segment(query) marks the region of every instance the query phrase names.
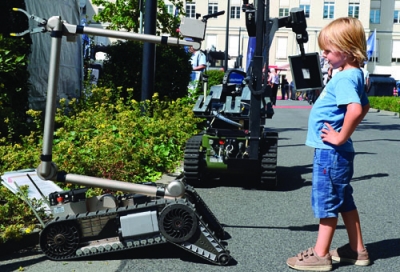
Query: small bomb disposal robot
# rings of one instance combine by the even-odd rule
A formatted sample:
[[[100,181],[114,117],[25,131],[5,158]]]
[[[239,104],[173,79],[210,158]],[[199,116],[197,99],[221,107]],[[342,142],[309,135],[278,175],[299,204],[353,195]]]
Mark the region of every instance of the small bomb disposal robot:
[[[222,85],[212,86],[208,94],[200,95],[193,109],[194,115],[206,119],[207,127],[203,132],[190,138],[186,145],[184,157],[184,175],[187,183],[194,186],[202,186],[211,178],[226,174],[245,174],[256,182],[256,187],[271,189],[277,187],[277,153],[278,133],[268,128],[265,122],[267,118],[272,118],[274,113],[269,97],[272,88],[267,84],[268,52],[275,32],[282,27],[292,28],[296,35],[296,39],[303,56],[304,54],[304,43],[308,41],[307,27],[304,12],[301,8],[295,8],[290,11],[290,16],[279,18],[269,18],[269,1],[261,0],[256,1],[256,7],[244,0],[242,9],[245,13],[246,26],[249,37],[256,37],[256,46],[253,58],[247,73],[234,69],[225,72]],[[237,84],[229,83],[232,75],[242,76],[243,81]]]
[[[40,234],[40,247],[46,256],[53,260],[66,260],[166,243],[171,243],[197,256],[217,265],[227,265],[232,257],[223,242],[225,232],[217,219],[195,190],[178,179],[163,187],[146,184],[135,184],[119,181],[67,173],[59,170],[52,160],[52,152],[53,132],[55,120],[57,86],[59,74],[59,63],[62,37],[66,36],[68,41],[73,41],[76,35],[85,34],[103,36],[165,44],[189,46],[199,49],[205,33],[207,18],[223,14],[223,12],[205,16],[202,21],[188,18],[181,23],[191,27],[182,27],[181,32],[184,37],[190,30],[199,34],[196,39],[188,41],[175,38],[115,31],[68,24],[58,16],[44,19],[29,14],[23,10],[17,8],[13,10],[21,12],[38,23],[38,27],[19,33],[11,34],[16,37],[29,33],[50,32],[52,38],[42,154],[40,164],[37,169],[37,174],[42,179],[121,191],[127,193],[119,197],[110,194],[89,198],[85,196],[86,188],[50,193],[49,200],[54,219],[46,223]]]

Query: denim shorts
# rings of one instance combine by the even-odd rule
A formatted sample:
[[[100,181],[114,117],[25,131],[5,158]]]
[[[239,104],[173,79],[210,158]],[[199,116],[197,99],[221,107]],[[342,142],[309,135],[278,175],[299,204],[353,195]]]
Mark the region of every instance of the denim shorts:
[[[313,212],[316,218],[327,218],[338,217],[338,213],[352,211],[356,208],[352,194],[353,193],[353,189],[350,183],[354,170],[354,160],[355,152],[341,151],[330,149],[315,149],[314,156],[312,182],[312,190],[311,199]]]

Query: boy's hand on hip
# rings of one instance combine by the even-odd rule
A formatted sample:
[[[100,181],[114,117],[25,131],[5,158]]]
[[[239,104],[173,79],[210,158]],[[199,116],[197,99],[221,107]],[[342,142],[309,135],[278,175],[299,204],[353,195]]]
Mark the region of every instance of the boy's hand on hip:
[[[339,132],[335,131],[331,125],[327,123],[324,123],[326,127],[321,130],[321,137],[323,142],[327,142],[332,144],[335,145],[339,145],[343,143],[340,143],[340,136]]]

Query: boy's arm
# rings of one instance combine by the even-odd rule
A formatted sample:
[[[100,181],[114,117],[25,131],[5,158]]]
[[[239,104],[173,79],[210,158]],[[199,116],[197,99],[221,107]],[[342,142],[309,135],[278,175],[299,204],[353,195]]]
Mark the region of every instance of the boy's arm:
[[[345,143],[350,137],[355,130],[358,125],[363,119],[367,113],[370,107],[369,104],[362,106],[356,103],[351,103],[347,105],[347,110],[345,115],[344,122],[342,128],[340,132],[335,131],[329,123],[325,123],[327,129],[322,129],[321,132],[322,132],[321,137],[324,142],[328,142],[335,145],[339,146]]]

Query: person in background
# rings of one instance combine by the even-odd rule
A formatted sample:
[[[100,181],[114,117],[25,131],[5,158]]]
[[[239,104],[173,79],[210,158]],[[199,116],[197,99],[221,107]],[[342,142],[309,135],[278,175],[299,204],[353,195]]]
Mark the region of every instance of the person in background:
[[[294,84],[294,81],[291,81],[289,85],[290,100],[296,100],[296,92]]]
[[[282,100],[286,100],[285,96],[286,98],[287,96],[287,100],[291,100],[290,99],[289,84],[287,80],[285,75],[282,75],[281,86]]]
[[[276,105],[277,95],[279,84],[279,76],[276,72],[274,68],[271,68],[270,71],[268,80],[268,84],[272,87],[270,99],[272,104],[272,105]]]
[[[332,267],[332,260],[362,266],[370,265],[369,255],[364,245],[359,215],[353,196],[353,189],[350,183],[354,172],[354,162],[355,152],[351,136],[370,108],[368,98],[364,90],[363,74],[359,65],[367,59],[366,50],[366,42],[364,28],[358,19],[351,17],[344,17],[334,20],[322,29],[318,37],[318,43],[323,52],[323,56],[328,59],[334,69],[341,68],[342,71],[333,76],[324,89],[310,112],[306,145],[314,148],[313,173],[312,177],[311,200],[314,216],[319,219],[319,229],[315,245],[301,252],[294,257],[288,258],[286,263],[290,267],[297,270],[330,271]],[[337,225],[340,212],[347,231],[349,242],[343,246],[330,251],[331,244]]]
[[[206,69],[207,65],[206,57],[204,53],[199,50],[194,49],[193,46],[190,46],[188,51],[192,53],[191,60],[192,69],[191,78],[188,88],[189,91],[195,91],[198,86],[198,84],[201,79],[201,73]]]
[[[195,49],[191,46],[189,49],[189,50],[192,54],[191,60],[192,68],[193,71],[197,71],[201,72],[204,71],[207,65],[206,58],[205,54],[200,51]]]
[[[369,72],[365,67],[365,63],[362,63],[360,66],[361,70],[363,71],[364,79],[365,92],[367,92],[368,94],[369,88],[368,90],[369,86]]]

